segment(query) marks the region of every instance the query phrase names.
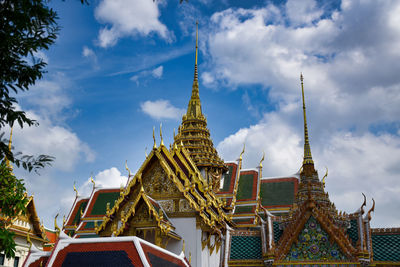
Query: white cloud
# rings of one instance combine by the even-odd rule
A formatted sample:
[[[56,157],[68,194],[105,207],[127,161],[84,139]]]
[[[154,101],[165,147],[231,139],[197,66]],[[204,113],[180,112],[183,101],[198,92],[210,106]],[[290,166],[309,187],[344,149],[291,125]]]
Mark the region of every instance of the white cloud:
[[[52,120],[53,122],[58,121],[63,121],[66,117],[65,110],[71,108],[72,101],[67,92],[71,82],[69,80],[63,73],[59,72],[52,75],[46,80],[41,80],[37,81],[35,85],[30,88],[30,90],[19,96],[20,102],[23,103],[29,104],[29,106],[33,108],[37,114],[43,118]],[[69,115],[72,113],[70,111]]]
[[[177,108],[171,104],[168,100],[158,99],[160,100],[152,101],[146,101],[142,103],[141,104],[141,110],[146,114],[155,119],[179,119],[182,114],[184,114],[185,110]]]
[[[147,77],[150,76],[157,79],[161,79],[163,75],[163,67],[162,65],[153,69],[149,69],[141,71],[137,73],[130,78],[130,80],[136,82],[137,85],[139,85],[139,80]]]
[[[88,145],[80,140],[76,134],[70,130],[64,127],[55,125],[48,119],[41,117],[32,111],[27,111],[26,113],[29,118],[37,120],[40,124],[36,127],[25,127],[22,129],[15,127],[13,135],[16,151],[23,151],[24,154],[32,155],[45,154],[53,156],[57,159],[51,164],[55,168],[65,171],[72,171],[77,163],[82,159],[88,162],[94,161],[95,155]]]
[[[161,37],[168,40],[170,37],[166,26],[159,21],[159,16],[158,1],[136,0],[137,1],[121,0],[102,0],[95,11],[95,16],[98,21],[107,25],[99,31],[98,44],[102,47],[109,47],[115,45],[120,38],[128,36],[142,35],[146,36],[153,32],[158,34]]]
[[[264,149],[267,159],[264,163],[264,176],[290,175],[299,169],[302,158],[303,141],[299,74],[301,70],[305,75],[305,89],[308,120],[314,161],[323,174],[325,165],[329,168],[327,190],[338,208],[352,213],[362,202],[361,192],[366,193],[369,198],[374,197],[377,202],[377,207],[372,224],[376,226],[394,226],[400,224],[400,216],[394,213],[400,200],[400,189],[396,178],[400,172],[397,161],[400,157],[400,105],[400,88],[399,63],[400,30],[396,10],[400,10],[400,3],[396,1],[343,1],[339,10],[325,10],[313,1],[290,1],[280,7],[270,4],[260,9],[227,9],[212,16],[207,44],[210,61],[205,65],[212,66],[202,77],[204,85],[218,87],[218,82],[235,88],[241,88],[258,83],[268,89],[268,99],[277,109],[265,114],[263,119],[256,124],[239,130],[221,142],[217,147],[225,160],[232,160],[237,158],[245,141],[248,150],[244,160],[245,167],[256,167]],[[393,130],[388,130],[380,125],[395,125]],[[297,15],[292,11],[297,9]]]
[[[160,66],[152,70],[152,76],[158,79],[160,79],[162,77],[163,73],[163,66]]]
[[[93,178],[95,182],[96,187],[101,188],[113,188],[120,187],[121,185],[125,186],[128,178],[125,176],[121,175],[121,172],[115,167],[111,167],[110,169],[106,169],[96,174]],[[93,184],[92,183],[90,177],[89,177],[82,185],[78,187],[79,196],[80,195],[84,197],[88,197],[91,193]]]
[[[82,52],[82,56],[89,59],[95,64],[97,64],[97,58],[96,54],[93,49],[90,48],[86,46],[84,46]]]
[[[316,20],[320,18],[323,13],[323,11],[317,7],[317,3],[313,0],[304,0],[302,1],[290,0],[286,2],[286,11],[288,19],[293,26],[297,26],[302,25],[309,24]]]

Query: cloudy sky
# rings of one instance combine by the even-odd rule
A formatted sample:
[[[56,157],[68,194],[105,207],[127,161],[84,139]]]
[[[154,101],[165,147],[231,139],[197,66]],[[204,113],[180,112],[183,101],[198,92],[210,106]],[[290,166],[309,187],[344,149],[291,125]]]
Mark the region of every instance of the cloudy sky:
[[[47,73],[29,92],[18,95],[19,105],[40,122],[40,126],[15,130],[13,143],[17,150],[32,154],[48,154],[57,157],[53,166],[42,171],[40,176],[16,169],[17,176],[24,178],[29,192],[34,194],[38,213],[48,227],[52,227],[52,218],[58,213],[67,214],[74,198],[73,183],[77,185],[80,195],[90,194],[89,176],[93,175],[98,185],[119,187],[126,179],[125,160],[132,172],[138,169],[152,146],[152,128],[162,123],[165,143],[171,143],[174,128],[178,127],[190,97],[194,63],[195,21],[199,21],[199,59],[200,93],[203,108],[214,143],[223,160],[236,160],[245,142],[244,168],[255,167],[265,150],[264,175],[270,177],[290,175],[297,172],[301,164],[303,151],[303,126],[299,74],[303,71],[312,154],[321,178],[329,168],[326,188],[338,208],[349,213],[358,209],[362,202],[361,191],[367,195],[369,208],[376,199],[376,209],[372,222],[373,227],[400,226],[400,2],[387,0],[339,1],[290,0],[286,1],[193,0],[179,4],[179,0],[91,0],[89,5],[81,5],[79,1],[51,1],[59,15],[60,35],[52,49],[35,54],[48,62]]]

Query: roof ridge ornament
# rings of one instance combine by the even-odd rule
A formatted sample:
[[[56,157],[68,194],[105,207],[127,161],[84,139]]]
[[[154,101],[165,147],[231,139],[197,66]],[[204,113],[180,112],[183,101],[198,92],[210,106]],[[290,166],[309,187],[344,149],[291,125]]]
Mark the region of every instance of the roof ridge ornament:
[[[155,136],[155,128],[153,125],[153,138],[154,144],[153,145],[153,149],[156,149],[157,148]]]
[[[73,189],[74,190],[76,194],[76,198],[78,198],[79,194],[78,196],[78,192],[75,185],[76,182],[74,180]]]
[[[161,137],[160,147],[163,146],[164,146],[163,138],[162,133],[162,123],[160,123],[160,139]]]
[[[243,157],[243,155],[245,151],[245,144],[244,142],[242,152],[240,153],[239,160],[241,161]]]

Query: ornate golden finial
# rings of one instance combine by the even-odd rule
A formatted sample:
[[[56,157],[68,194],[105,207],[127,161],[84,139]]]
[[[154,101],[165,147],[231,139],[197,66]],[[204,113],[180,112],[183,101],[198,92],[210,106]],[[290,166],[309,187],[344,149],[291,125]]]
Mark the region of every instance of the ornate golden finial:
[[[32,229],[29,229],[28,233],[27,231],[26,241],[29,245],[29,250],[31,248],[32,244],[30,237],[30,230]]]
[[[161,138],[160,146],[164,146],[162,134],[162,123],[160,123],[160,140]]]
[[[328,169],[326,166],[326,172],[322,179],[322,183],[324,188],[325,188],[325,180],[328,175]]]
[[[12,146],[12,137],[13,131],[13,127],[12,125],[10,132],[10,136],[8,146],[9,151],[11,152]],[[6,165],[7,167],[11,169],[12,172],[13,168],[8,158],[5,155]]]
[[[189,252],[189,264],[191,264],[191,260],[192,256],[191,257],[191,252]]]
[[[73,188],[76,194],[76,198],[78,198],[78,192],[75,185],[75,180],[74,183]]]
[[[175,140],[176,133],[175,132],[175,127],[173,130],[173,139]]]
[[[198,51],[198,21],[196,21],[196,49],[195,60],[195,64],[197,67]]]
[[[56,233],[57,237],[59,235],[60,231],[60,229],[57,224],[57,218],[59,214],[57,212],[57,216],[56,214],[54,221],[54,226]]]
[[[182,251],[185,255],[185,240],[183,240],[182,249]]]
[[[148,157],[147,150],[147,145],[145,148],[145,157],[147,158]]]
[[[192,88],[192,93],[191,98],[188,105],[187,113],[187,117],[191,116],[197,118],[202,117],[201,105],[200,100],[199,94],[198,73],[198,69],[197,65],[198,59],[198,22],[196,22],[196,42],[195,57],[195,61],[194,78]]]
[[[155,128],[153,125],[153,140],[154,142],[153,149],[156,149],[157,148],[155,136]]]
[[[375,202],[374,198],[372,198],[373,204],[373,205],[369,211],[368,212],[368,221],[370,221],[372,217],[371,214],[371,212],[374,212],[375,206]]]
[[[259,167],[262,168],[262,162],[264,161],[265,157],[265,151],[263,151],[263,155],[261,161],[260,159]]]
[[[63,215],[63,220],[62,229],[64,229],[65,223],[65,215]]]
[[[305,164],[306,165],[311,165],[311,171],[314,171],[314,164],[311,153],[311,148],[310,148],[308,132],[306,116],[306,112],[305,101],[304,92],[303,77],[302,72],[300,76],[302,93],[303,108],[304,128],[304,151],[303,168]],[[304,167],[303,170],[305,169]]]
[[[364,208],[366,205],[366,197],[364,193],[362,193],[363,197],[364,197],[364,201],[362,205],[361,206],[360,211],[361,209],[361,214],[364,214]]]
[[[125,168],[128,172],[128,180],[131,176],[131,173],[130,168],[129,170],[127,163],[127,159],[125,163]]]
[[[242,152],[240,154],[239,159],[242,160],[243,155],[245,151],[245,144],[244,142]]]
[[[93,173],[91,173],[91,175],[90,179],[93,185],[93,191],[95,188],[95,182],[93,178]]]

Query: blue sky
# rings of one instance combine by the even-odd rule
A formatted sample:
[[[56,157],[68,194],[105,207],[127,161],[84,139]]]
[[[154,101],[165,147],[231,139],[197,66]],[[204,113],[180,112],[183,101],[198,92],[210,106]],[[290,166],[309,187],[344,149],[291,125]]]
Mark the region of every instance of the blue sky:
[[[338,208],[349,213],[358,209],[362,202],[361,191],[367,195],[369,208],[372,196],[377,203],[372,223],[373,227],[400,226],[400,75],[400,18],[400,3],[396,1],[228,1],[194,0],[181,4],[177,1],[127,0],[96,0],[86,6],[77,1],[52,1],[52,5],[59,15],[60,35],[52,49],[36,54],[48,62],[47,73],[29,92],[18,95],[19,105],[40,122],[40,127],[16,129],[13,143],[17,150],[33,154],[47,154],[56,156],[53,166],[42,171],[40,176],[16,169],[15,174],[25,179],[29,193],[34,193],[38,213],[48,227],[52,227],[52,218],[58,213],[67,215],[74,198],[73,185],[75,181],[81,196],[89,195],[91,188],[89,178],[92,172],[97,184],[117,187],[126,180],[125,160],[133,172],[138,169],[152,146],[152,128],[162,124],[165,144],[171,143],[174,128],[178,128],[190,97],[194,66],[195,20],[199,20],[199,57],[200,97],[214,144],[225,161],[236,160],[245,142],[247,150],[244,157],[244,168],[255,167],[265,150],[264,176],[273,177],[290,175],[297,172],[302,162],[303,128],[299,74],[303,71],[312,153],[321,178],[329,168],[326,188]]]

